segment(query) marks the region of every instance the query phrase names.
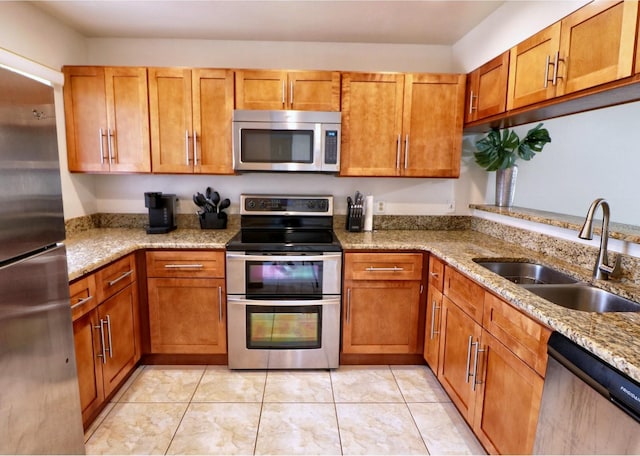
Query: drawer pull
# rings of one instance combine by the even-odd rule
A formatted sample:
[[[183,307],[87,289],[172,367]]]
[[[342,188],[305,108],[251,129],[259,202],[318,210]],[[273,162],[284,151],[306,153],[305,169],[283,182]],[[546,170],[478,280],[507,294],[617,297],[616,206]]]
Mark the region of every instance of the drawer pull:
[[[166,269],[201,269],[204,267],[203,264],[165,264],[164,267]]]
[[[405,270],[403,269],[405,268],[393,266],[395,267],[368,267],[367,266],[366,271],[371,272],[400,272]]]
[[[112,286],[119,282],[120,281],[133,274],[134,271],[133,270],[129,270],[117,278],[113,280],[108,282],[108,286]]]
[[[79,301],[77,302],[71,306],[71,309],[74,309],[81,306],[87,302],[88,302],[93,299],[93,296],[89,295],[91,296],[77,300]]]

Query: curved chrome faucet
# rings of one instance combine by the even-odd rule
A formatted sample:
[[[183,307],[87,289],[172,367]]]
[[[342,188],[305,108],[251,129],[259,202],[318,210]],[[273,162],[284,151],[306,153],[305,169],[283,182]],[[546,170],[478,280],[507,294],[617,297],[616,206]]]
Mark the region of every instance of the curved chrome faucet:
[[[601,236],[600,248],[593,272],[593,278],[604,280],[619,278],[621,274],[621,269],[620,265],[621,259],[621,255],[617,253],[615,265],[609,266],[607,247],[609,234],[610,209],[608,202],[602,198],[597,198],[590,206],[583,226],[578,235],[580,239],[593,240],[593,218],[598,206],[602,206],[603,218]]]

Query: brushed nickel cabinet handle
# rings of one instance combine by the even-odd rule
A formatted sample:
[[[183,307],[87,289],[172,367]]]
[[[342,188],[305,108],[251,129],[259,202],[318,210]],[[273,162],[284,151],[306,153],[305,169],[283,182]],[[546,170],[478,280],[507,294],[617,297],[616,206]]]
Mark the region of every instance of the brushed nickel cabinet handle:
[[[346,323],[349,324],[350,322],[351,299],[351,290],[349,287],[347,290],[347,300],[346,319]]]
[[[105,160],[104,153],[104,148],[103,139],[104,135],[103,130],[101,127],[99,130],[99,145],[100,159],[100,163],[104,165],[104,158]]]
[[[90,296],[81,299],[71,306],[71,309],[74,309],[81,306],[87,302],[88,302],[93,299],[93,296],[90,295]]]
[[[477,385],[483,382],[477,380],[477,372],[479,353],[481,353],[485,352],[485,349],[479,349],[480,343],[479,341],[474,343],[475,347],[475,354],[473,370],[473,391],[476,391],[476,385]]]
[[[189,147],[189,137],[188,130],[185,130],[185,162],[187,166],[190,164]]]
[[[564,62],[564,59],[560,59],[559,56],[559,51],[557,51],[555,55],[554,61],[553,66],[554,64],[554,69],[553,73],[552,82],[553,85],[557,85],[557,79],[561,79],[562,77],[558,75],[558,70],[559,62]]]
[[[471,365],[471,354],[473,343],[473,336],[469,336],[468,343],[468,347],[466,363],[466,375],[465,382],[469,384],[469,379],[471,375],[470,369]]]
[[[285,82],[286,81],[282,80],[282,84],[281,99],[283,107],[285,106],[285,99],[286,95]]]
[[[193,156],[194,166],[197,165],[198,165],[197,146],[197,134],[195,129],[194,128],[193,135]]]
[[[222,321],[223,319],[223,313],[222,306],[223,308],[222,293],[222,287],[220,286],[218,286],[218,295],[219,315],[219,321]]]
[[[470,91],[469,109],[468,114],[472,114],[474,112],[472,111],[477,111],[477,104],[474,108],[473,100],[478,98],[476,94],[475,96],[473,90]]]
[[[294,85],[293,81],[290,81],[290,98],[289,102],[291,106],[293,106],[294,100]]]
[[[546,58],[545,68],[544,81],[544,88],[546,88],[548,87],[549,77],[549,65],[551,64],[550,62],[550,58],[549,54]]]
[[[400,167],[400,161],[401,141],[401,136],[402,135],[398,134],[397,139],[397,144],[396,163],[396,169],[399,169]]]
[[[112,143],[112,139],[113,135],[111,128],[107,129],[107,137],[108,155],[109,161],[112,165],[115,161],[115,155],[113,151]]]
[[[440,309],[440,308],[441,307],[437,306],[437,301],[434,299],[432,302],[432,317],[431,324],[430,339],[432,340],[434,339],[436,334],[439,334],[439,331],[436,331],[435,328],[436,315],[436,311]]]
[[[109,314],[108,316],[107,314],[106,319],[108,340],[109,344],[109,348],[108,349],[110,358],[113,358],[113,350],[112,339],[111,322]]]
[[[164,268],[169,269],[201,269],[204,267],[203,264],[166,264],[165,263]]]
[[[98,329],[100,332],[100,337],[101,353],[96,356],[102,359],[103,364],[106,364],[106,349],[105,345],[104,328],[104,320],[100,319],[100,323],[98,326],[94,326],[94,329]]]
[[[130,271],[125,272],[120,276],[117,278],[113,280],[108,282],[108,286],[112,286],[119,282],[120,281],[133,274],[134,271],[132,270],[128,270]]]
[[[407,134],[405,138],[405,150],[404,165],[404,169],[406,169],[408,168],[408,164],[409,146],[409,135]]]
[[[405,268],[393,266],[395,267],[367,267],[365,270],[369,272],[400,272],[405,270],[403,269]]]

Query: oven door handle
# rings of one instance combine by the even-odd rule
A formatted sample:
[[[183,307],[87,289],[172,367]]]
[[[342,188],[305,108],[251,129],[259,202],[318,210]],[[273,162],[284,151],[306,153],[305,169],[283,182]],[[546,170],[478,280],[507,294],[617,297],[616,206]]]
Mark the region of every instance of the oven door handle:
[[[244,295],[227,295],[227,305],[241,304],[245,304],[261,306],[275,306],[279,307],[286,306],[298,306],[321,305],[340,305],[341,298],[338,295],[316,300],[289,300],[285,299],[267,300],[259,300],[249,299]]]
[[[227,259],[239,259],[251,261],[313,261],[336,260],[341,260],[341,253],[318,255],[277,255],[279,254],[271,255],[247,255],[243,254],[227,253],[226,255]]]

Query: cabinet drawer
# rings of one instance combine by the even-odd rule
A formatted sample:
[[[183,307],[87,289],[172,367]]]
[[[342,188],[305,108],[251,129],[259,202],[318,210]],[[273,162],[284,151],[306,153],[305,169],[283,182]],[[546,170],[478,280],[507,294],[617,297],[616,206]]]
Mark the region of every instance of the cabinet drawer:
[[[96,294],[96,289],[95,274],[90,274],[77,280],[70,284],[70,303],[72,311],[72,317],[74,321],[97,306],[98,302]]]
[[[483,313],[484,293],[483,288],[467,277],[450,267],[445,266],[444,294],[462,309],[478,323],[482,322]]]
[[[125,288],[136,280],[135,255],[131,254],[114,262],[102,269],[96,272],[95,276],[97,291],[98,302],[102,302],[106,299]]]
[[[345,270],[344,274],[345,280],[422,280],[422,266],[423,258],[422,254],[416,253],[347,253],[345,256]]]
[[[440,292],[444,291],[443,290],[444,278],[444,262],[434,256],[430,256],[429,262],[428,285],[435,288]]]
[[[542,324],[521,312],[506,302],[490,293],[486,293],[484,304],[483,326],[516,355],[531,367],[540,375],[544,377],[546,369],[547,357],[547,344],[551,331]]]
[[[223,251],[198,251],[168,250],[166,251],[152,251],[146,253],[147,271],[147,277],[174,277],[203,278],[207,277],[212,278],[224,278],[225,264],[225,256]]]

